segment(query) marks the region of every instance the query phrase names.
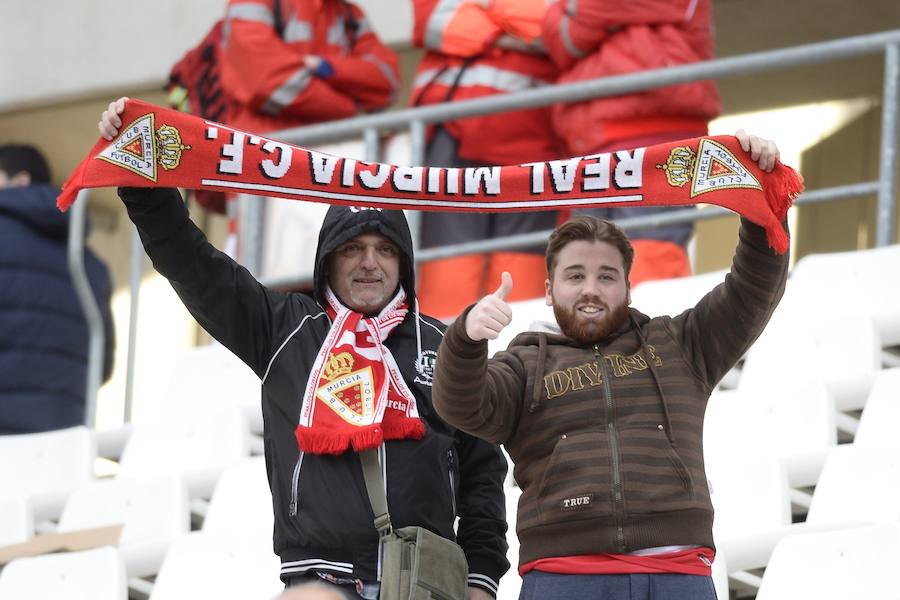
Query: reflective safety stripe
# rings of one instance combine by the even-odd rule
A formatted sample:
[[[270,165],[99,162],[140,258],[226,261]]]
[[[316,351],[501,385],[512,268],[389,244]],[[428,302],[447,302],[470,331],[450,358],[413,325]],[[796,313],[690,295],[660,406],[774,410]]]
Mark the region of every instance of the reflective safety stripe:
[[[296,19],[293,15],[286,25],[284,31],[283,38],[285,42],[308,42],[312,40],[312,26],[310,22]]]
[[[345,49],[349,49],[349,42],[347,35],[345,22],[343,18],[339,18],[327,29],[326,40],[328,44],[342,47]]]
[[[549,85],[549,82],[517,72],[484,65],[478,65],[465,70],[459,80],[458,87],[483,86],[506,92],[514,92]],[[433,83],[449,86],[455,81],[460,71],[460,67],[452,67],[443,71]],[[419,88],[432,82],[438,72],[437,68],[422,72],[415,77],[413,88]]]
[[[584,58],[587,54],[576,47],[569,32],[570,18],[564,14],[560,22],[560,35],[567,52],[572,56],[576,58]]]
[[[226,19],[236,19],[263,23],[274,27],[274,16],[272,12],[268,7],[255,3],[240,3],[238,4],[233,4],[229,6],[226,14]]]
[[[356,34],[358,38],[373,31],[371,25],[368,20],[364,18],[357,19],[357,30]]]
[[[444,31],[461,3],[461,0],[440,0],[430,16],[426,25],[425,42],[425,47],[435,50],[440,50],[442,46]]]
[[[390,66],[373,54],[367,54],[362,56],[363,59],[374,63],[382,72],[391,84],[392,89],[396,92],[400,88],[400,83]]]
[[[255,3],[240,3],[230,5],[226,13],[226,17],[223,25],[221,45],[223,49],[227,49],[231,30],[231,23],[233,19],[261,23],[274,28],[274,16],[269,8]]]
[[[309,85],[312,75],[308,68],[302,67],[293,75],[274,91],[262,108],[262,112],[271,115],[277,115],[286,107],[293,103],[297,96]]]

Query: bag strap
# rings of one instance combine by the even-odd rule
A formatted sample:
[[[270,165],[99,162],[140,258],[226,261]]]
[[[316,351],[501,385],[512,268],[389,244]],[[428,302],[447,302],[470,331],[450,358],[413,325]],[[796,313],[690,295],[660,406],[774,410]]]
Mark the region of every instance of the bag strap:
[[[386,494],[382,478],[381,467],[376,450],[367,450],[359,453],[367,492],[375,516],[374,524],[380,538],[384,538],[392,534],[392,528],[390,516],[388,510]]]

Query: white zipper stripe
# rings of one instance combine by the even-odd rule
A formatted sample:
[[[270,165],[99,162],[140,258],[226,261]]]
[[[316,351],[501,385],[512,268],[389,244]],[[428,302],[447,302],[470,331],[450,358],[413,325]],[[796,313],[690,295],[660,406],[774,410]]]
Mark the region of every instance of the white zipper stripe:
[[[273,355],[268,364],[261,382],[264,383],[275,360],[282,350],[290,340],[302,327],[308,319],[316,319],[326,314],[324,311],[315,315],[307,315],[303,318],[298,326],[286,338]]]

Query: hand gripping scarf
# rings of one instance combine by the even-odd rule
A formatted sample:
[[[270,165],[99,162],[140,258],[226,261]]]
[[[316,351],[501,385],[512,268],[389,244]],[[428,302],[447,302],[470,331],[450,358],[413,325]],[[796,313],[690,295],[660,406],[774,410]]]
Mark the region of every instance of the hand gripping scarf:
[[[401,209],[494,212],[509,212],[583,207],[717,204],[740,214],[766,229],[769,245],[780,254],[788,250],[788,238],[781,224],[792,201],[804,189],[800,175],[780,162],[770,174],[762,171],[732,136],[704,137],[628,150],[516,165],[463,168],[412,167],[366,162],[324,154],[241,131],[194,116],[129,99],[122,117],[123,126],[114,141],[100,139],[64,185],[57,206],[67,210],[80,189],[105,186],[177,187],[238,192],[336,204]]]
[[[357,452],[378,447],[384,440],[421,439],[426,431],[418,415],[415,398],[405,382],[394,358],[384,342],[394,328],[402,322],[408,311],[405,292],[402,288],[376,317],[366,318],[360,313],[350,310],[341,303],[329,287],[325,290],[327,309],[332,325],[316,359],[304,394],[299,424],[294,432],[301,451],[317,454],[341,454],[351,446]]]

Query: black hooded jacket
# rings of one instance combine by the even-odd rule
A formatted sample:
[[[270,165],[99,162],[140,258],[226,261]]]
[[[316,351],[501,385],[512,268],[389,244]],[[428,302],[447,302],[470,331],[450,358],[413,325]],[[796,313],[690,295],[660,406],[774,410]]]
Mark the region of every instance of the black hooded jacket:
[[[400,211],[330,207],[321,229],[315,264],[316,289],[313,295],[271,291],[255,280],[249,272],[209,244],[201,231],[192,223],[177,190],[121,188],[119,193],[157,271],[167,278],[193,316],[212,335],[253,369],[262,381],[262,404],[265,428],[265,452],[275,516],[274,547],[282,562],[282,580],[314,570],[339,576],[375,580],[379,570],[379,544],[357,454],[350,452],[337,456],[299,453],[294,434],[309,373],[331,325],[321,300],[327,278],[325,257],[340,244],[365,232],[378,232],[401,248],[401,282],[408,295],[411,311],[385,341],[416,399],[418,411],[427,428],[423,440],[389,441],[381,451],[390,514],[395,527],[419,525],[454,540],[454,517],[460,516],[456,537],[469,562],[469,584],[496,594],[497,583],[508,567],[505,510],[502,487],[507,465],[498,448],[448,426],[434,411],[431,400],[432,371],[444,328],[439,321],[417,313],[411,237],[405,217]]]

